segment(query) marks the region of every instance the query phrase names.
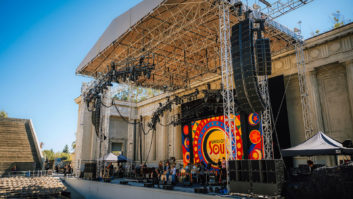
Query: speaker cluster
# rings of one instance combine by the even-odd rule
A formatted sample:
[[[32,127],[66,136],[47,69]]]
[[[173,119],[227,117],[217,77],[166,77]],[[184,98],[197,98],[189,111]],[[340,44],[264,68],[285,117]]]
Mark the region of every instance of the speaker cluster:
[[[257,39],[255,43],[255,51],[256,55],[257,65],[256,69],[257,75],[263,76],[264,75],[271,75],[271,57],[270,44],[270,40],[267,38],[259,38],[261,39]]]
[[[261,112],[264,108],[264,102],[259,91],[258,81],[257,80],[255,63],[254,54],[254,40],[253,23],[249,18],[240,22],[232,27],[231,44],[233,71],[238,105],[241,110],[247,113],[257,112]]]

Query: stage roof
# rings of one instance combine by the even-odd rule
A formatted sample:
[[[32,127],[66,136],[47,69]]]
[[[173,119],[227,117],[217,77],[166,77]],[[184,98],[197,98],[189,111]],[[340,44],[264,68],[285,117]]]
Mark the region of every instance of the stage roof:
[[[104,73],[108,70],[107,66],[113,61],[117,62],[124,63],[126,59],[135,59],[151,51],[155,56],[155,68],[150,79],[142,77],[135,83],[141,86],[159,88],[167,87],[173,89],[184,88],[187,84],[202,82],[209,78],[220,77],[221,73],[220,69],[219,30],[219,13],[217,1],[208,0],[145,0],[140,3],[115,19],[112,22],[81,63],[76,70],[76,74],[91,76],[96,77],[98,72]],[[271,39],[271,50],[274,55],[292,48],[297,38],[295,34],[285,27],[273,21],[266,21],[266,36]],[[240,19],[235,12],[231,12],[230,19],[231,26],[237,23]]]

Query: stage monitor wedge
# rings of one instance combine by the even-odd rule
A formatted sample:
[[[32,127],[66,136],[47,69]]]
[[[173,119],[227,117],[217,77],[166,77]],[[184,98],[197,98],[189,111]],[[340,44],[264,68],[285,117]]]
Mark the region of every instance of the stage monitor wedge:
[[[253,22],[249,19],[245,19],[232,27],[231,44],[232,62],[233,66],[233,70],[235,85],[236,94],[237,94],[236,98],[239,107],[243,112],[248,113],[256,112],[260,113],[264,108],[264,102],[259,91],[259,88],[256,75],[254,56],[253,26]]]

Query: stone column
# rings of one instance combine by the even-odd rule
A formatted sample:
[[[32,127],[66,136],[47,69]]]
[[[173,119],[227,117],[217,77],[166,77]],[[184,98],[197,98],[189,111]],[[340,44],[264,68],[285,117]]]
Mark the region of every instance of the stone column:
[[[80,128],[77,132],[81,134],[81,152],[79,156],[81,160],[88,160],[91,158],[91,154],[90,154],[92,146],[91,143],[91,133],[93,129],[92,128],[92,122],[91,120],[92,116],[92,112],[88,111],[88,109],[86,104],[82,99],[81,104],[81,117]]]
[[[154,131],[152,130],[148,132],[148,129],[147,124],[150,120],[150,118],[146,118],[145,121],[146,124],[145,129],[146,132],[144,132],[149,134],[145,135],[144,150],[145,157],[144,160],[146,160],[146,157],[148,162],[154,161],[156,159],[155,152],[156,154],[155,140],[155,136],[156,136]]]
[[[352,60],[345,62],[346,67],[347,81],[348,94],[349,98],[350,105],[351,111],[350,111],[353,117],[353,60]]]
[[[136,138],[134,136],[134,119],[130,119],[129,121],[128,128],[128,136],[126,149],[126,156],[129,160],[133,160],[134,156],[134,142],[136,142]],[[136,122],[136,129],[138,124]]]
[[[173,139],[172,150],[172,156],[176,158],[176,160],[181,160],[182,158],[182,148],[181,127],[180,125],[176,126],[171,125],[171,131],[170,135],[171,135]],[[180,107],[174,105],[173,108],[173,116],[175,116],[178,114]]]
[[[102,122],[102,136],[103,134],[102,141],[102,154],[101,152],[102,157],[107,154],[108,154],[109,146],[109,140],[110,134],[109,136],[110,112],[110,108],[105,106],[110,106],[111,104],[111,97],[110,88],[103,93],[102,103],[105,104],[101,106],[102,113],[101,114],[101,118],[103,115]],[[104,141],[104,137],[105,135],[106,139]]]
[[[168,133],[165,126],[164,126],[157,124],[156,135],[156,160],[158,161],[162,161],[166,159],[168,150],[166,146],[167,144],[166,140],[167,134]],[[160,118],[162,124],[167,124],[166,115],[165,113],[164,116]]]
[[[320,131],[324,132],[324,128],[322,112],[320,100],[320,96],[317,77],[317,72],[318,71],[314,70],[313,71],[307,72],[306,84],[308,91],[308,95],[311,111],[313,134],[315,134],[319,131]]]

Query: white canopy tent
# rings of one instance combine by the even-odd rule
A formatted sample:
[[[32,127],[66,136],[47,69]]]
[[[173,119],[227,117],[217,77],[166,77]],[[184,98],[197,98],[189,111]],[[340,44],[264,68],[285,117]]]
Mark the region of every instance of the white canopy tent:
[[[106,154],[103,158],[99,159],[102,160],[106,162],[117,162],[118,161],[118,157],[112,153],[108,153],[110,154]]]
[[[353,148],[349,148],[343,147],[343,145],[337,141],[329,137],[322,132],[318,132],[318,133],[306,141],[301,144],[298,145],[287,149],[281,150],[284,157],[291,156],[304,156],[325,155],[352,155],[353,153]]]

